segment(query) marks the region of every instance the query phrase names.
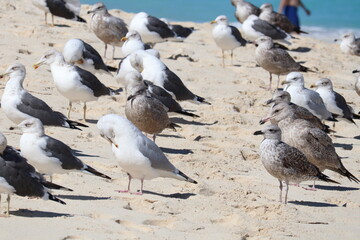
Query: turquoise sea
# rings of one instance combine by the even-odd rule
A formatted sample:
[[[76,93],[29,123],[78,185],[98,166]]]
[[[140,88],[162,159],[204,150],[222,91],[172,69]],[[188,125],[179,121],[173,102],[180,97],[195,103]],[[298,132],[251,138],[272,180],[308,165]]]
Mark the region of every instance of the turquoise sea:
[[[101,0],[109,9],[120,9],[129,12],[136,13],[142,11],[146,12],[157,17],[163,17],[173,21],[209,22],[214,19],[219,15],[225,15],[229,18],[231,22],[235,24],[236,20],[234,16],[235,8],[230,4],[230,0]],[[301,22],[302,28],[310,33],[314,37],[325,40],[329,40],[339,36],[339,35],[348,31],[353,31],[360,38],[360,0],[301,0],[311,12],[311,16],[307,16],[303,10],[299,8],[299,14]],[[272,3],[276,11],[280,0],[248,0],[255,5],[259,6],[264,3]],[[84,4],[94,4],[99,0],[80,0]]]

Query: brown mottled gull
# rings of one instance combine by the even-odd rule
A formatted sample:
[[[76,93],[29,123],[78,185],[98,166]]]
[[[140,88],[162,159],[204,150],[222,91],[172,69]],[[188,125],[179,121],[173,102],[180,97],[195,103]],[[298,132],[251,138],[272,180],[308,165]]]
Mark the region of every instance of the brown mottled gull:
[[[106,52],[108,44],[113,46],[113,54],[112,58],[114,58],[115,46],[121,47],[124,43],[120,39],[125,36],[128,31],[126,24],[122,19],[113,16],[108,12],[106,7],[103,3],[99,2],[100,3],[96,3],[88,13],[93,13],[91,20],[90,27],[91,29],[99,39],[105,43],[105,48],[104,57],[106,57]]]
[[[294,114],[294,111],[285,103],[280,103],[273,107],[271,112],[267,118],[263,121],[274,120],[278,125],[282,132],[282,140],[286,143],[298,149],[305,154],[308,160],[322,171],[326,169],[336,172],[352,181],[359,183],[359,180],[345,168],[336,152],[331,139],[325,132],[313,126],[310,122],[303,119],[297,119]]]
[[[240,23],[243,23],[250,15],[254,15],[259,16],[259,15],[261,12],[261,10],[259,8],[248,2],[243,0],[231,0],[232,5],[236,7],[235,16]]]
[[[163,131],[166,128],[171,128],[175,130],[175,127],[181,127],[176,124],[170,121],[168,114],[168,109],[157,99],[148,95],[147,92],[147,88],[144,84],[140,84],[134,87],[129,91],[128,89],[129,94],[126,105],[125,110],[126,117],[137,127],[142,131],[149,134],[153,134],[153,139],[155,142],[156,135]]]
[[[259,38],[254,42],[257,47],[255,53],[255,57],[258,64],[264,69],[269,72],[270,76],[270,81],[269,90],[271,89],[272,73],[278,75],[278,79],[277,88],[279,84],[279,76],[287,74],[291,72],[296,71],[307,72],[308,68],[303,66],[298,63],[284,50],[279,48],[274,48],[273,41],[270,37],[264,36]]]
[[[281,141],[281,129],[275,125],[269,125],[261,131],[256,131],[253,135],[264,135],[264,139],[260,146],[260,154],[262,162],[266,170],[273,176],[279,180],[280,186],[280,202],[282,202],[282,193],[283,185],[282,181],[286,183],[285,204],[287,204],[287,198],[289,186],[289,182],[299,183],[303,181],[312,180],[321,180],[326,182],[339,183],[332,180],[327,176],[321,173],[321,171],[314,165],[310,163],[302,152],[295,148]]]

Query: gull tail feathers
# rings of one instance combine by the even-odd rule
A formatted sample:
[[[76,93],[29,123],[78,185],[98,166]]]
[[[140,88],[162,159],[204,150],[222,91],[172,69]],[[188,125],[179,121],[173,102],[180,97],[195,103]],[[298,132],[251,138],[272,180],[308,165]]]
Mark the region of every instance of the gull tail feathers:
[[[350,181],[354,181],[356,183],[360,183],[359,179],[357,178],[346,169],[341,162],[340,158],[339,160],[341,164],[341,167],[336,169],[329,169],[332,170],[338,173],[343,176],[348,178]]]
[[[112,72],[116,72],[117,70],[117,68],[107,65],[106,64],[107,69]]]
[[[200,103],[210,105],[212,104],[204,99],[206,98],[201,97],[196,95],[194,99],[194,100],[196,103]]]
[[[75,121],[69,120],[67,119],[66,121],[69,125],[71,129],[74,129],[82,131],[83,130],[77,127],[89,127],[86,125]]]
[[[87,23],[86,20],[78,16],[77,15],[75,20],[79,22]]]
[[[339,184],[340,184],[340,183],[331,179],[326,175],[324,174],[319,171],[318,176],[317,174],[317,178],[323,181],[328,182]]]
[[[72,191],[73,191],[72,189],[68,188],[62,186],[51,182],[46,181],[42,183],[43,185],[44,186],[49,189],[59,190]]]
[[[112,96],[116,95],[120,95],[121,92],[123,92],[123,89],[121,88],[115,90],[111,88],[108,88],[110,92],[110,94],[108,95]]]
[[[180,110],[175,112],[183,115],[190,116],[196,118],[201,117],[197,115],[183,110]]]
[[[87,165],[86,165],[84,169],[82,170],[84,171],[97,176],[108,179],[112,179],[110,177],[104,174],[99,172],[93,168]]]
[[[179,170],[176,171],[179,171],[175,174],[180,177],[181,177],[181,179],[194,184],[197,184],[197,181],[194,180],[189,177]]]
[[[60,199],[54,196],[48,192],[47,195],[48,193],[48,199],[62,204],[65,205],[66,205],[66,203]]]

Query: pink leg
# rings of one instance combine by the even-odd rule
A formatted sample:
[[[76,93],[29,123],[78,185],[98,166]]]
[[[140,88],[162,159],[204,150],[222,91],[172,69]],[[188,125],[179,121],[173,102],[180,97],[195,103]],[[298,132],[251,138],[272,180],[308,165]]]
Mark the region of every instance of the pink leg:
[[[130,191],[130,194],[138,195],[142,195],[143,193],[143,181],[145,180],[141,179],[141,187],[140,191],[132,193]]]
[[[116,190],[117,192],[122,193],[128,193],[129,192],[130,194],[130,186],[132,178],[130,174],[126,173],[128,174],[129,183],[128,181],[128,189],[126,190]]]
[[[315,186],[315,182],[314,180],[313,186],[309,188],[305,187],[302,187],[306,190],[315,191],[317,191],[317,190]]]

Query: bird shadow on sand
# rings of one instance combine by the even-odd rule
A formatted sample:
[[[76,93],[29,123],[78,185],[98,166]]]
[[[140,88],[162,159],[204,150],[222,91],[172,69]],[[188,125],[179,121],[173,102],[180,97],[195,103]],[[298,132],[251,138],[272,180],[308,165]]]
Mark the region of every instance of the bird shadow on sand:
[[[70,27],[69,25],[61,24],[54,24],[55,27],[67,28],[71,28]]]
[[[356,136],[355,136],[352,138],[359,140],[360,140],[360,135]]]
[[[205,126],[209,126],[214,125],[218,123],[218,121],[214,121],[213,123],[205,123],[194,121],[189,121],[185,119],[176,117],[172,118],[171,117],[171,121],[178,124],[191,125]]]
[[[188,149],[174,149],[170,148],[160,147],[160,148],[164,153],[173,154],[183,154],[181,155],[193,154],[194,152],[192,150]]]
[[[299,48],[295,48],[288,51],[295,52],[299,52],[304,53],[312,51],[311,50],[311,48],[305,47],[297,47]]]
[[[337,186],[321,185],[316,185],[316,189],[324,190],[337,191],[356,191],[360,189],[360,188],[352,187]]]
[[[289,203],[302,206],[315,207],[339,207],[338,205],[334,204],[320,202],[306,201],[288,201],[288,203]]]
[[[145,194],[149,194],[163,197],[168,198],[186,199],[191,198],[189,197],[194,196],[197,194],[191,193],[180,193],[166,194],[158,193],[150,191],[149,191],[146,190],[142,192]]]
[[[341,148],[345,150],[352,150],[353,148],[353,144],[347,144],[337,143],[332,144],[335,146],[333,147],[340,148]]]
[[[86,119],[85,121],[86,123],[97,124],[98,120],[94,119]]]
[[[57,197],[61,199],[78,200],[107,200],[111,198],[109,197],[99,197],[83,195],[57,195]]]
[[[72,217],[73,215],[65,213],[59,213],[43,211],[35,210],[24,209],[20,209],[16,211],[10,211],[10,214],[16,216],[22,217],[41,218],[47,218],[64,217]]]

